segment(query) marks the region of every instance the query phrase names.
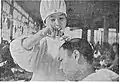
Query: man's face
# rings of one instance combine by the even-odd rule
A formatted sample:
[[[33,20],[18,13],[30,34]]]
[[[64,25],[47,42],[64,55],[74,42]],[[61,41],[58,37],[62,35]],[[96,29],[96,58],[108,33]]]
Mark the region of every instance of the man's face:
[[[75,74],[76,74],[77,70],[78,72],[78,68],[79,66],[78,61],[76,61],[76,59],[71,56],[69,56],[67,55],[73,54],[73,53],[69,51],[62,48],[60,48],[59,55],[61,61],[60,65],[60,69],[63,70],[63,71],[67,77],[68,78],[69,78]]]
[[[50,15],[46,18],[46,26],[49,27],[50,27],[61,30],[64,32],[66,25],[66,17],[64,13],[58,12],[59,13],[55,13]]]

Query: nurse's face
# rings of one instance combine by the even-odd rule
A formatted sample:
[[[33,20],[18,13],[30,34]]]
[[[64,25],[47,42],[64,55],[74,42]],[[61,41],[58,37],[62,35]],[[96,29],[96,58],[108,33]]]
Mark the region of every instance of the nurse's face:
[[[50,31],[54,32],[53,36],[59,36],[61,31],[62,32],[64,33],[64,32],[66,25],[66,17],[64,13],[58,12],[59,13],[55,13],[50,15],[46,18],[45,23],[46,27],[49,27],[53,29]]]

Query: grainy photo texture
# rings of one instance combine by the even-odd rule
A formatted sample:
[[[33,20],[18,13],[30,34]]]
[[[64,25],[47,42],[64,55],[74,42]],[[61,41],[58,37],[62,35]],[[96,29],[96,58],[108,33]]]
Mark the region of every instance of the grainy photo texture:
[[[119,7],[119,0],[0,0],[1,7],[0,18],[0,76],[0,81],[15,81],[19,82],[32,81],[87,81],[105,81],[103,82],[111,81],[109,82],[115,81],[119,81],[119,35],[120,37],[119,28],[119,12],[120,14]]]

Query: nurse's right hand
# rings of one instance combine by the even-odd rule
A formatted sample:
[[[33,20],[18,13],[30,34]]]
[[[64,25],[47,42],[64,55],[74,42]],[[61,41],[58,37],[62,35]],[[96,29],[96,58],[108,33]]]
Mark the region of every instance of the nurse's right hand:
[[[57,37],[55,36],[60,36],[63,32],[62,31],[58,26],[58,28],[55,26],[51,25],[46,27],[42,30],[46,33],[44,34],[50,37],[55,38]]]
[[[52,28],[46,27],[41,30],[40,31],[40,35],[44,36],[48,36],[51,35],[51,29]]]

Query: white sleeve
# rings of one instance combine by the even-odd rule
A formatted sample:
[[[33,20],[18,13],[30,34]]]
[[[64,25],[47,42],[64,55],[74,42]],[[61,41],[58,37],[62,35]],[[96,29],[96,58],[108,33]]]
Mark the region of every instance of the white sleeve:
[[[22,43],[22,39],[27,38],[27,36],[22,36],[16,39],[10,43],[10,49],[11,55],[16,63],[22,68],[28,71],[32,72],[32,68],[30,64],[30,61],[29,61],[31,57],[31,54],[34,52],[30,51],[29,51],[24,48],[23,49]]]

